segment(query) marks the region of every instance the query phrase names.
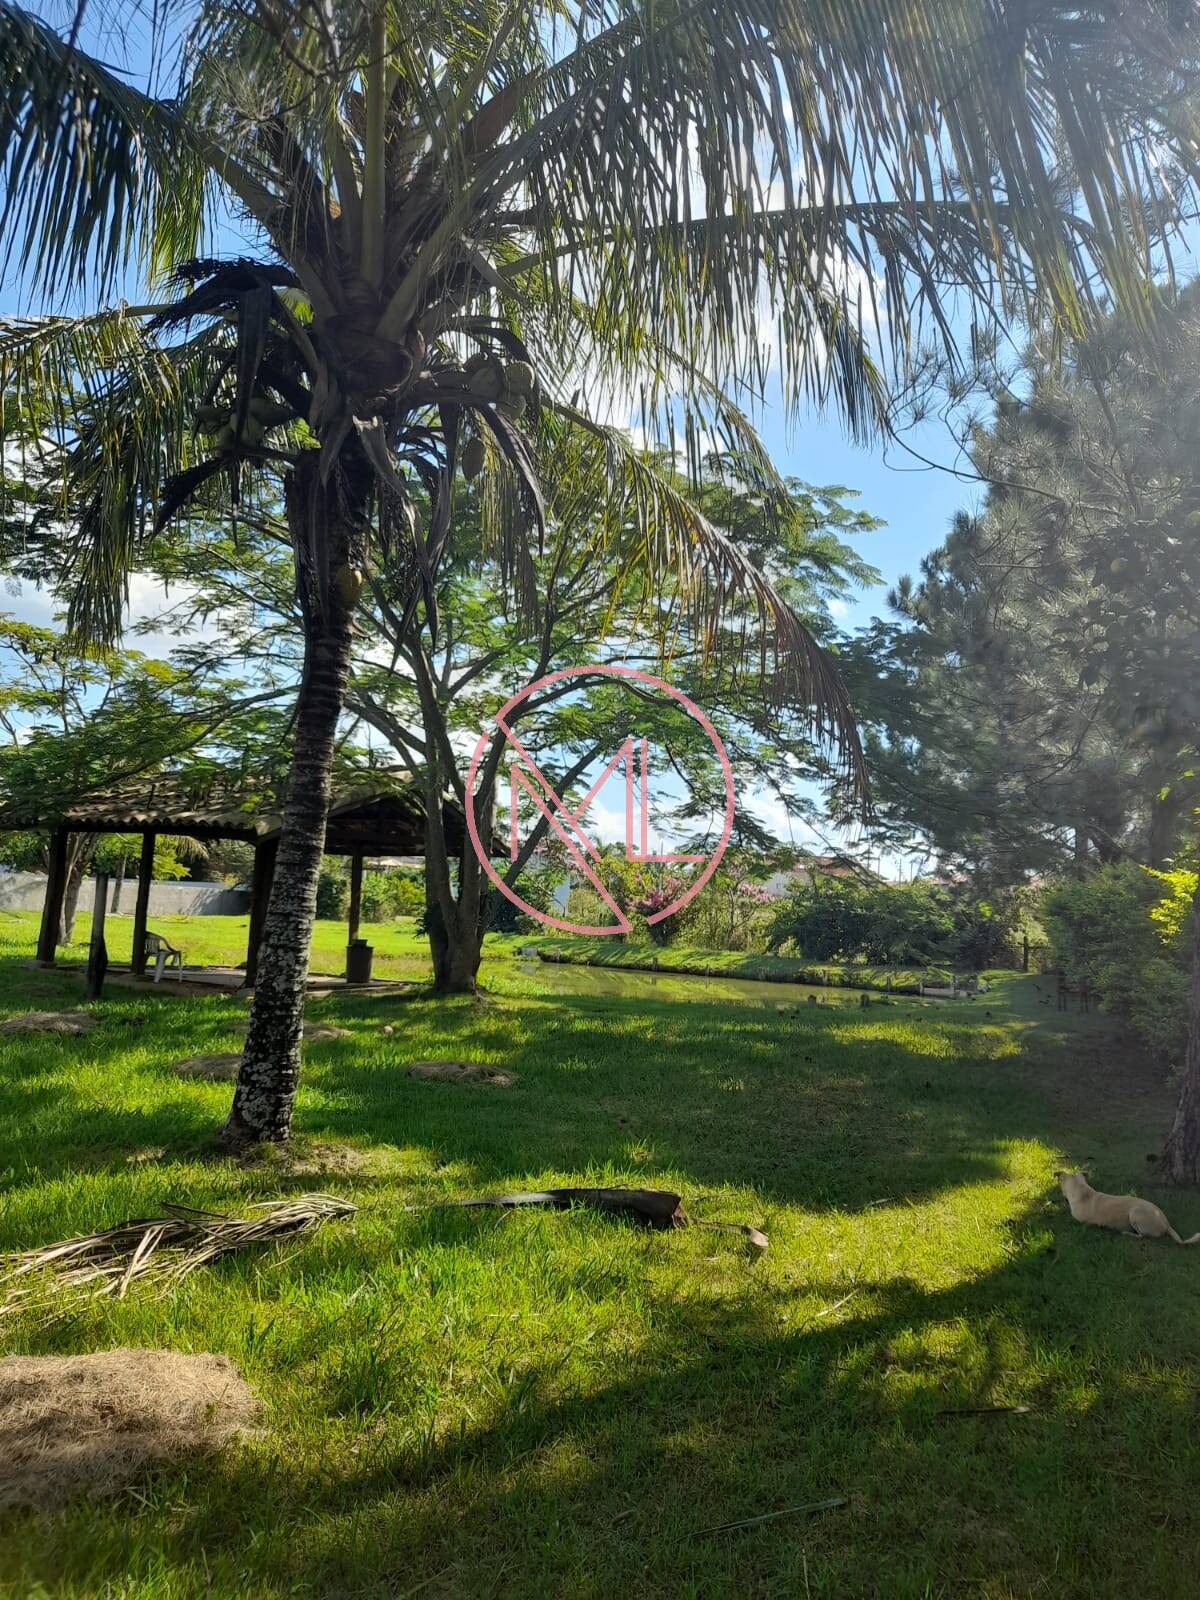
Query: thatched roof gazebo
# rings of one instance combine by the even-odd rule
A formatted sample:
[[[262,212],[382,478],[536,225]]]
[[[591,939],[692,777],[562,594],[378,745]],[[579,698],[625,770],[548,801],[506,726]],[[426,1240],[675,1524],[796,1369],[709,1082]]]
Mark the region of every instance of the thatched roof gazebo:
[[[133,971],[140,975],[146,968],[145,940],[156,836],[161,834],[186,836],[202,840],[235,839],[254,845],[254,855],[245,984],[254,985],[260,939],[273,878],[282,818],[261,798],[210,785],[200,790],[181,777],[170,775],[141,780],[68,804],[13,803],[0,809],[0,831],[48,830],[50,834],[49,869],[37,950],[38,963],[53,965],[67,882],[67,840],[72,833],[141,834],[142,842],[133,932]],[[348,918],[348,942],[358,937],[364,857],[424,855],[424,799],[414,787],[394,783],[362,786],[335,797],[328,819],[325,854],[351,857],[351,888]],[[456,801],[447,798],[443,804],[443,818],[450,849],[460,850],[465,834],[464,814]]]

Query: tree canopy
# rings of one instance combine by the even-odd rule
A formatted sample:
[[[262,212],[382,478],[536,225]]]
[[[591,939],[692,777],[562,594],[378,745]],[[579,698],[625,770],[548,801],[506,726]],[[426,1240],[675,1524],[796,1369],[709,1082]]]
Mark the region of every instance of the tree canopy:
[[[646,569],[669,570],[698,635],[750,599],[763,623],[768,682],[837,753],[861,799],[865,775],[855,719],[840,674],[776,586],[696,504],[707,435],[773,471],[747,420],[771,370],[787,407],[831,400],[859,436],[885,420],[884,363],[902,368],[924,328],[954,357],[964,332],[1017,312],[1060,337],[1083,332],[1097,296],[1108,293],[1147,340],[1156,332],[1151,284],[1192,198],[1198,158],[1194,91],[1200,41],[1196,0],[1062,6],[1055,0],[875,0],[865,8],[831,0],[601,0],[470,1],[456,8],[213,0],[154,8],[148,85],[81,49],[86,0],[66,36],[6,0],[0,6],[0,222],[43,291],[104,298],[136,268],[149,282],[150,304],[9,321],[0,330],[0,449],[36,415],[56,445],[63,579],[76,632],[109,640],[119,631],[126,584],[154,533],[195,504],[220,528],[259,515],[259,487],[280,469],[305,652],[279,858],[229,1139],[286,1139],[299,1064],[304,978],[355,615],[372,573],[396,585],[401,636],[420,612],[432,636],[459,481],[482,479],[487,529],[528,615],[549,515],[571,520],[546,467],[565,451],[577,458],[570,493],[624,507],[624,549],[640,544]],[[612,403],[684,451],[690,497],[607,424]],[[242,253],[218,257],[211,222],[220,212],[241,222]]]
[[[1031,344],[1019,382],[998,398],[992,423],[975,431],[971,458],[988,488],[982,509],[957,516],[949,538],[922,562],[920,582],[904,580],[892,598],[898,622],[876,630],[864,643],[873,658],[880,735],[872,741],[882,812],[898,827],[920,829],[943,854],[1007,881],[1066,862],[1078,848],[1110,861],[1126,854],[1161,867],[1170,857],[1197,789],[1194,772],[1200,711],[1200,487],[1196,459],[1200,388],[1200,295],[1193,287],[1173,304],[1170,338],[1155,356],[1144,349],[1127,321],[1115,314],[1061,364],[1052,360],[1043,340]]]

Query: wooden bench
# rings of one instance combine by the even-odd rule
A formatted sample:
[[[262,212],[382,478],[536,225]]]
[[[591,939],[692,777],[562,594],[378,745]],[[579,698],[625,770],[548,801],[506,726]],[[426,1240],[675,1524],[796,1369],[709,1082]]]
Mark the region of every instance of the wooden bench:
[[[182,975],[183,967],[183,954],[161,935],[148,931],[144,934],[144,950],[147,961],[153,959],[155,968],[153,982],[159,983],[167,969],[172,968]]]

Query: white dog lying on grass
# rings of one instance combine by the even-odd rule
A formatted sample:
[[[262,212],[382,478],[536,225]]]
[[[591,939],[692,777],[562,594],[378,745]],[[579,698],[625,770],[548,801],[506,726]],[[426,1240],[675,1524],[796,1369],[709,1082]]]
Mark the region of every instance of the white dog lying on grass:
[[[1056,1173],[1073,1218],[1081,1222],[1121,1231],[1128,1231],[1142,1238],[1160,1238],[1167,1235],[1178,1244],[1190,1245],[1200,1242],[1200,1232],[1185,1240],[1172,1228],[1166,1216],[1158,1206],[1132,1195],[1108,1195],[1092,1189],[1080,1169],[1074,1172],[1060,1171]]]

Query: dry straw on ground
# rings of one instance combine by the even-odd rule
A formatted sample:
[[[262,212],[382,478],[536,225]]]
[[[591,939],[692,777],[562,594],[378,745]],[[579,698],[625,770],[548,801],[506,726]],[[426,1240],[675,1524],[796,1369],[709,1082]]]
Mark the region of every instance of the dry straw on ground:
[[[176,1075],[186,1078],[199,1078],[215,1081],[232,1081],[236,1079],[241,1058],[237,1053],[198,1054],[178,1062],[171,1069]]]
[[[516,1081],[516,1074],[479,1063],[451,1060],[447,1061],[427,1061],[410,1064],[408,1070],[410,1076],[422,1079],[462,1083],[479,1082],[502,1088],[511,1087]]]
[[[10,1357],[0,1360],[0,1506],[25,1505],[51,1510],[82,1494],[98,1496],[114,1493],[150,1467],[215,1452],[256,1422],[259,1409],[255,1396],[227,1356],[147,1349],[115,1349],[87,1355],[60,1357]]]
[[[87,1033],[96,1026],[96,1019],[91,1014],[76,1010],[34,1012],[13,1016],[0,1023],[0,1034],[54,1033],[76,1035]]]
[[[307,1142],[299,1145],[289,1153],[284,1163],[286,1170],[297,1176],[327,1176],[348,1177],[385,1169],[398,1153],[391,1146],[365,1150],[344,1143],[326,1142]]]

